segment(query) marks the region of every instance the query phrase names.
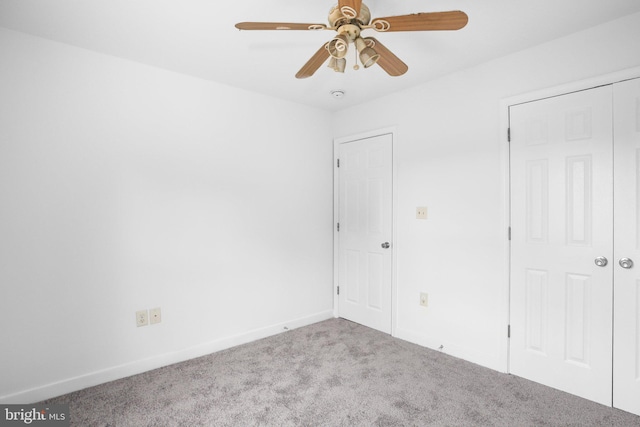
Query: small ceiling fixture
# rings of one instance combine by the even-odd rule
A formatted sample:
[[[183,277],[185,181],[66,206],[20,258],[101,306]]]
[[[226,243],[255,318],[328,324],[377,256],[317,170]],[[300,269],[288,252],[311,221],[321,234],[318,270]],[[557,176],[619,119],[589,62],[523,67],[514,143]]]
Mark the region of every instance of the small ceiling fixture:
[[[360,68],[357,63],[358,58],[365,69],[377,64],[391,76],[400,76],[407,72],[408,66],[377,40],[372,37],[361,38],[361,32],[370,29],[380,32],[417,31],[458,30],[466,26],[469,18],[463,11],[456,11],[421,13],[372,19],[370,9],[360,0],[339,0],[338,4],[329,11],[329,26],[322,24],[255,22],[242,22],[234,25],[241,30],[332,30],[338,33],[332,40],[322,46],[300,70],[295,77],[300,79],[312,76],[325,61],[330,58],[328,66],[336,72],[344,73],[346,66],[346,57],[350,43],[356,47],[356,65],[352,68],[356,70]]]
[[[330,92],[331,96],[338,99],[344,97],[345,93],[343,90],[334,90]]]

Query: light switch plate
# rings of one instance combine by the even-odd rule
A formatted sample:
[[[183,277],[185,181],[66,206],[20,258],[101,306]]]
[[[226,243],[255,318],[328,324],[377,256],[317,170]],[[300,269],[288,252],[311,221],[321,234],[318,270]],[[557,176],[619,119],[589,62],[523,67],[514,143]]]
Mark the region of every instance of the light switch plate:
[[[417,207],[416,210],[416,219],[427,219],[427,207]]]
[[[423,292],[423,293],[420,294],[420,305],[424,307],[427,307],[428,305],[428,294]]]

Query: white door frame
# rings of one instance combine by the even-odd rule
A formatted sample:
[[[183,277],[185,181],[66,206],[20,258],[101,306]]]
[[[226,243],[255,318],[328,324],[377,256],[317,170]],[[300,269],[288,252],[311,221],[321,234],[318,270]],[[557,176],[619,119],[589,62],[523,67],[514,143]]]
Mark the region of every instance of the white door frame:
[[[503,224],[506,235],[511,224],[510,215],[510,157],[508,136],[509,120],[509,110],[510,106],[589,89],[600,86],[612,84],[623,81],[640,77],[640,66],[584,80],[578,81],[502,99],[500,105],[501,162],[503,166],[502,190],[504,203]],[[507,330],[510,320],[510,262],[511,250],[509,241],[505,240],[508,249],[504,252],[506,257],[503,262],[503,275],[505,284],[501,301],[501,310],[504,314],[504,330]],[[510,372],[509,361],[509,339],[505,333],[501,341],[501,364],[504,368],[504,372]]]
[[[339,237],[337,229],[337,225],[339,217],[339,197],[340,193],[339,184],[339,170],[337,163],[339,156],[339,148],[341,144],[347,143],[378,136],[390,134],[392,138],[392,235],[391,246],[392,250],[391,271],[391,312],[391,317],[392,321],[391,330],[391,335],[396,337],[397,313],[397,283],[396,276],[397,254],[398,245],[397,244],[397,179],[396,148],[397,128],[394,126],[341,137],[334,138],[334,189],[333,193],[334,205],[333,237],[334,243],[334,262],[333,266],[334,276],[333,282],[334,310],[334,317],[340,317],[339,298],[337,294],[337,289],[339,281]]]

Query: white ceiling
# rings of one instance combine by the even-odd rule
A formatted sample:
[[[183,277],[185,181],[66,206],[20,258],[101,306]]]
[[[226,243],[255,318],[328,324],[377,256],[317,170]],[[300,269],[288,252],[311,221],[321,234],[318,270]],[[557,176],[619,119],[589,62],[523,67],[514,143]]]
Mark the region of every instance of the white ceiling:
[[[240,0],[223,2],[207,0],[0,0],[0,26],[107,54],[333,111],[417,85],[431,79],[633,13],[640,12],[640,0],[413,0],[365,0],[374,18],[421,12],[463,10],[469,15],[469,24],[460,31],[430,32],[378,33],[368,29],[364,35],[373,35],[409,65],[409,71],[402,77],[389,77],[379,66],[353,71],[351,61],[345,74],[336,73],[323,65],[311,79],[299,80],[293,77],[306,61],[336,33],[328,31],[238,31],[233,24],[244,21],[327,23],[327,13],[338,0]],[[347,92],[343,99],[334,99],[329,93],[337,88]]]

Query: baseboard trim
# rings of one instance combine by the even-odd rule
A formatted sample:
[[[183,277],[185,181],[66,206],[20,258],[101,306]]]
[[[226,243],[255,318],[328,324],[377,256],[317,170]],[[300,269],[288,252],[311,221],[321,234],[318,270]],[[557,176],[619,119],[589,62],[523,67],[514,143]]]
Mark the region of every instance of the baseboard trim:
[[[127,377],[213,353],[281,333],[286,331],[313,324],[322,321],[334,318],[334,313],[332,309],[311,315],[264,327],[255,329],[236,335],[222,338],[174,352],[166,353],[148,358],[94,372],[80,376],[22,391],[10,395],[0,396],[0,404],[30,404],[104,383]]]
[[[496,352],[496,357],[491,357],[490,355],[478,353],[445,341],[432,339],[421,335],[413,331],[401,328],[397,328],[394,337],[434,350],[442,352],[460,359],[504,373],[505,371],[500,362],[499,356]]]

